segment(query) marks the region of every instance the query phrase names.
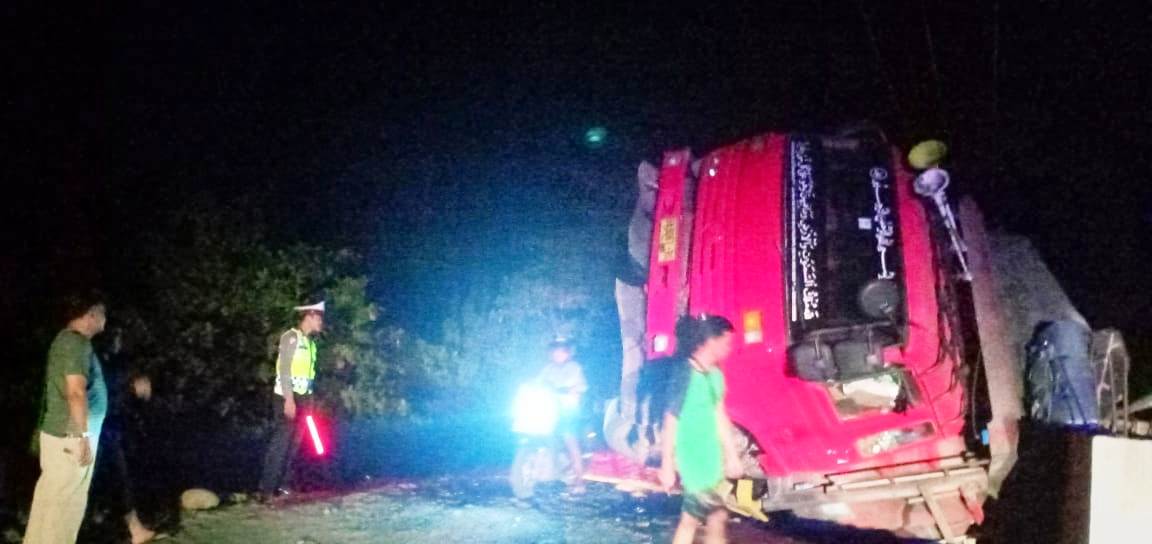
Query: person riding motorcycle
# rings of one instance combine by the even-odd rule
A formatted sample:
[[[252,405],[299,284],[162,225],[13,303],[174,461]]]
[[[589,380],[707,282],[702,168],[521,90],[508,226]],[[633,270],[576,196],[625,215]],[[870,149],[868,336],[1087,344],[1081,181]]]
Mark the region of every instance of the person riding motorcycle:
[[[537,374],[536,382],[554,391],[560,398],[559,415],[556,426],[556,432],[562,439],[569,454],[574,479],[570,487],[571,492],[581,494],[584,490],[582,453],[579,440],[581,423],[581,400],[588,387],[581,365],[574,359],[575,351],[572,339],[565,337],[557,337],[548,344],[550,362]]]

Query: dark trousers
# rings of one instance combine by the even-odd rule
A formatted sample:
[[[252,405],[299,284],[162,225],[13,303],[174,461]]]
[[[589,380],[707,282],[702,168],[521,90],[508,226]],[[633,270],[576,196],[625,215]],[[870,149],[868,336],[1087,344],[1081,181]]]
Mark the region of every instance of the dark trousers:
[[[106,421],[100,436],[96,466],[93,478],[93,489],[98,490],[97,494],[107,501],[117,518],[137,508],[134,494],[134,487],[136,483],[129,475],[129,470],[125,447],[125,436],[118,423],[110,424]]]
[[[265,456],[260,486],[260,491],[266,495],[270,495],[283,485],[300,446],[303,436],[300,430],[300,423],[299,418],[303,417],[308,402],[307,398],[299,395],[295,397],[297,408],[296,419],[289,419],[283,415],[284,399],[276,394],[273,398],[273,406],[276,419],[271,440]]]

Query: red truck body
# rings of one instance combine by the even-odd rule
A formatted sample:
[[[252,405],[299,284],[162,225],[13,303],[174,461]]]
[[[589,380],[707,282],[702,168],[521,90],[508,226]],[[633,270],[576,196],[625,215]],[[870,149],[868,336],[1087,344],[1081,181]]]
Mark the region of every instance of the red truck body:
[[[933,460],[964,453],[964,389],[954,378],[958,361],[949,360],[940,348],[940,328],[936,290],[938,272],[925,205],[912,191],[911,176],[894,149],[856,171],[856,179],[844,180],[868,188],[857,195],[877,195],[872,189],[874,176],[886,191],[887,202],[874,197],[858,203],[859,214],[849,229],[868,230],[873,241],[878,206],[891,208],[892,228],[887,257],[900,259],[883,268],[876,254],[874,273],[903,283],[907,318],[903,343],[883,349],[884,363],[905,368],[920,394],[904,411],[880,410],[848,418],[838,412],[826,384],[799,379],[788,371],[788,347],[799,341],[790,323],[804,301],[785,296],[796,272],[789,265],[789,251],[802,251],[787,216],[796,192],[790,190],[809,168],[808,183],[818,185],[824,180],[801,153],[801,147],[818,145],[818,141],[772,133],[714,151],[702,159],[693,205],[686,204],[689,155],[685,150],[666,154],[659,178],[648,289],[647,349],[652,360],[672,353],[678,304],[687,291],[689,313],[709,312],[729,317],[736,326],[737,348],[725,365],[728,390],[727,407],[734,422],[753,435],[761,449],[760,463],[766,475],[821,475],[870,467]],[[930,429],[921,439],[875,454],[861,451],[860,442],[891,429]],[[837,188],[816,186],[817,195]],[[816,245],[821,244],[824,232],[817,233]]]
[[[769,133],[722,148],[696,160],[687,149],[666,153],[658,170],[652,212],[647,284],[643,286],[643,366],[668,364],[676,350],[674,330],[678,317],[703,312],[725,316],[735,324],[735,351],[725,363],[728,414],[746,436],[755,469],[735,489],[730,507],[757,517],[776,510],[790,510],[802,516],[899,531],[907,535],[952,538],[983,517],[981,506],[987,487],[986,464],[970,451],[966,422],[971,414],[957,305],[954,299],[955,273],[948,246],[932,222],[933,207],[913,191],[913,176],[897,150],[880,138],[829,138],[818,135]],[[623,472],[644,473],[621,456],[599,455],[592,460],[589,473],[605,472],[604,481],[623,481]],[[647,425],[658,424],[658,415],[647,415]],[[865,304],[878,293],[883,304]]]
[[[974,200],[964,197],[954,210],[946,195],[950,175],[939,166],[947,152],[943,142],[925,141],[908,152],[916,174],[878,128],[860,125],[835,134],[768,133],[695,157],[687,149],[665,153],[659,168],[643,163],[638,173],[639,195],[629,226],[628,252],[635,272],[616,279],[623,351],[620,396],[605,407],[604,439],[613,451],[593,453],[584,477],[635,490],[656,490],[664,399],[661,386],[682,361],[674,333],[678,319],[704,313],[724,316],[734,323],[734,352],[722,363],[727,385],[726,408],[733,422],[744,474],[724,492],[727,508],[759,520],[785,510],[801,517],[893,531],[899,535],[962,542],[972,525],[982,523],[985,498],[998,495],[1019,457],[1022,421],[1037,425],[1131,432],[1126,390],[1128,357],[1116,330],[1092,332],[1025,238],[988,234]]]

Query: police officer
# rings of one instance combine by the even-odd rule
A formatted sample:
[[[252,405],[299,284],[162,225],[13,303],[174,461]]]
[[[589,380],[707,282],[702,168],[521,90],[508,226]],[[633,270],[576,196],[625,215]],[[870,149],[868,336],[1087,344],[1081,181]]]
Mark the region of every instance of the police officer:
[[[283,333],[280,339],[276,368],[274,408],[278,415],[272,438],[265,456],[260,487],[261,499],[268,500],[279,494],[288,493],[281,487],[302,439],[296,419],[298,405],[306,405],[310,402],[316,371],[316,346],[310,336],[322,331],[325,303],[321,301],[316,304],[294,307],[301,315],[298,326]]]

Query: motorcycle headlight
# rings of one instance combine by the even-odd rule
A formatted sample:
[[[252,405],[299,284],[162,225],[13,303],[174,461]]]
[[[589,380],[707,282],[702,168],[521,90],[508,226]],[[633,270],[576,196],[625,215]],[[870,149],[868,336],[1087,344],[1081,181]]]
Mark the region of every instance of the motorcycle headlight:
[[[558,409],[555,395],[546,388],[532,385],[524,385],[518,390],[513,407],[513,432],[528,435],[546,436],[553,432],[558,418]]]

